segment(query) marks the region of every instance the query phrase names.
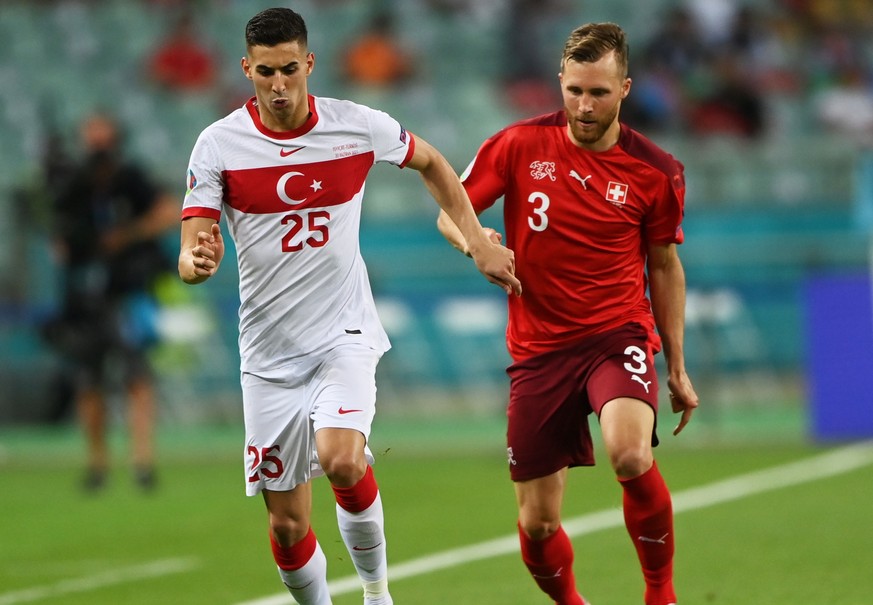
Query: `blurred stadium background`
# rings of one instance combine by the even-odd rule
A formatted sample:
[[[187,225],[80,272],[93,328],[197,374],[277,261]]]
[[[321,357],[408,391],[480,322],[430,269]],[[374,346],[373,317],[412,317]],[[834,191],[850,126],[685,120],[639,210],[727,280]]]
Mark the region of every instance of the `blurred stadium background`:
[[[460,173],[484,138],[542,105],[541,77],[553,78],[564,39],[573,25],[611,19],[630,32],[634,86],[627,118],[685,163],[688,176],[686,242],[680,249],[688,278],[687,364],[703,401],[689,439],[798,439],[814,433],[816,371],[810,345],[821,334],[862,333],[871,311],[860,302],[849,333],[813,320],[809,300],[819,300],[828,315],[844,315],[828,297],[827,279],[866,279],[873,208],[873,12],[867,0],[649,1],[617,0],[543,1],[528,13],[524,2],[443,0],[365,1],[303,0],[289,4],[305,16],[317,62],[309,87],[313,95],[347,97],[387,111],[442,150]],[[0,428],[72,421],[58,359],[40,337],[40,326],[57,308],[58,276],[48,236],[44,163],[51,154],[74,153],[77,122],[96,106],[113,110],[127,127],[127,148],[182,198],[188,154],[199,131],[250,95],[237,63],[244,50],[242,28],[251,15],[275,2],[224,0],[172,1],[0,0],[0,331]],[[385,419],[500,418],[506,394],[503,295],[479,277],[473,266],[442,241],[434,226],[436,208],[414,175],[378,165],[372,173],[365,202],[362,244],[383,318],[394,345],[379,367],[380,406]],[[238,425],[241,419],[236,344],[237,275],[228,262],[208,285],[188,289],[170,278],[163,286],[160,324],[164,340],[153,356],[160,377],[162,425]],[[162,90],[148,80],[143,62],[183,8],[191,11],[197,31],[215,53],[219,80],[206,91],[184,93]],[[341,73],[342,48],[379,8],[391,11],[397,39],[416,57],[413,77],[401,86],[377,88],[351,85]],[[678,33],[664,33],[684,9],[701,35],[691,65],[669,59],[682,51]],[[758,116],[752,127],[721,118],[719,101],[741,97],[740,119]],[[533,52],[545,57],[544,73],[512,74],[510,68]],[[873,355],[864,336],[854,350],[861,377],[873,367]],[[730,25],[741,7],[751,7],[744,35],[731,36]],[[733,55],[741,77],[732,81],[718,60]],[[559,108],[558,83],[548,79],[547,104]],[[500,216],[486,213],[483,221],[499,227]],[[176,254],[176,235],[166,241],[171,256]]]

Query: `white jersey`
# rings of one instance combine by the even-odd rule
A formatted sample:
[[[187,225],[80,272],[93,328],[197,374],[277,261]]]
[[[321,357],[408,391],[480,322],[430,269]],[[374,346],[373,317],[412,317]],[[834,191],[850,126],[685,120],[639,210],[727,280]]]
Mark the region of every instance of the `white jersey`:
[[[240,278],[239,339],[242,371],[255,373],[282,367],[306,355],[323,352],[343,343],[360,343],[382,352],[391,347],[376,312],[365,265],[360,253],[359,228],[366,175],[376,162],[387,162],[403,167],[414,152],[414,138],[390,115],[351,102],[309,96],[311,116],[303,126],[291,132],[272,132],[261,123],[254,97],[239,109],[204,129],[193,148],[188,169],[188,187],[183,206],[183,217],[210,217],[218,220],[224,210],[237,251]]]

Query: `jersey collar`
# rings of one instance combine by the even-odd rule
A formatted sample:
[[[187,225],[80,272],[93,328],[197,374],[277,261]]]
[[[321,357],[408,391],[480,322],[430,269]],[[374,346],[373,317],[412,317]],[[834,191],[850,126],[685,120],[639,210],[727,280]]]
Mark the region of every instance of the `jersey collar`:
[[[299,137],[309,132],[318,123],[318,116],[316,108],[315,99],[312,95],[308,95],[309,115],[306,121],[299,127],[293,130],[280,132],[274,131],[266,127],[262,122],[258,111],[256,97],[252,97],[246,102],[245,106],[256,128],[263,134],[274,139],[291,139]]]

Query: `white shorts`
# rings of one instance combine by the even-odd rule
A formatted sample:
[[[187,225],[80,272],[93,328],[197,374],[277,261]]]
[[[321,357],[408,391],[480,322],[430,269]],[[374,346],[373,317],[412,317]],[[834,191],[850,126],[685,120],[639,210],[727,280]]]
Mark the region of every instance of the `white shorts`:
[[[358,430],[368,441],[375,410],[376,393],[375,372],[381,353],[363,345],[349,344],[339,346],[318,357],[309,358],[278,370],[255,374],[242,372],[241,380],[246,437],[244,457],[247,496],[257,495],[262,490],[287,491],[322,474],[315,446],[315,432],[322,428],[342,428]],[[371,465],[374,461],[371,452],[365,447],[366,457]]]

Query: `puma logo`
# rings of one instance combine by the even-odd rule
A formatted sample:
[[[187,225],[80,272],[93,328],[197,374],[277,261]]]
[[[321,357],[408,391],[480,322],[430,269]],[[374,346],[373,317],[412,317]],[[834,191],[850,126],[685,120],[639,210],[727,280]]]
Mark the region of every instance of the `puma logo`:
[[[643,385],[644,389],[645,389],[646,393],[649,393],[649,386],[651,383],[651,381],[645,381],[639,376],[635,374],[631,376],[631,379],[636,381]]]
[[[651,538],[644,536],[639,536],[637,541],[644,542],[661,544],[665,544],[665,540],[670,533],[666,533],[660,538]]]
[[[587,190],[587,186],[586,181],[591,178],[590,174],[583,178],[574,170],[570,170],[569,175],[573,178],[577,180],[582,184],[583,188]]]
[[[533,578],[542,579],[551,579],[561,577],[563,569],[561,566],[553,575],[545,575],[531,574]]]

